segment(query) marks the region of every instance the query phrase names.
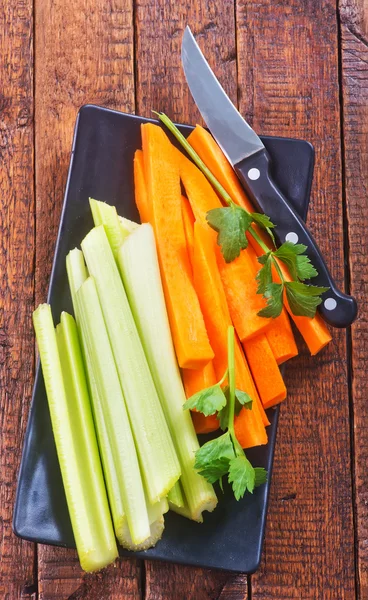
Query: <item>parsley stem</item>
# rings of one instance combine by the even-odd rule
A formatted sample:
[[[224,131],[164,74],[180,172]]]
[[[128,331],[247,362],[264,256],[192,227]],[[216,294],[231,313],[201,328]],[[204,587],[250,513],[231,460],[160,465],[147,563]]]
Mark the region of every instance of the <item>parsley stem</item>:
[[[236,437],[234,427],[235,405],[235,393],[236,389],[235,368],[235,352],[234,348],[235,344],[234,327],[229,325],[228,330],[228,370],[229,392],[229,407],[228,428],[233,444],[235,455],[243,454],[243,451]]]
[[[285,283],[285,279],[282,272],[277,260],[273,255],[271,252],[271,254],[272,260],[278,274],[283,285]]]
[[[159,119],[170,131],[179,142],[197,166],[210,182],[223,199],[229,206],[234,204],[234,203],[230,196],[208,168],[184,136],[166,114],[153,111],[154,113],[158,115]]]
[[[223,376],[219,382],[218,381],[218,385],[220,385],[221,386],[225,381],[228,376],[229,369],[227,368]]]
[[[248,230],[249,232],[265,253],[267,253],[271,250],[270,249],[263,241],[257,232],[253,227],[254,226],[250,226]]]

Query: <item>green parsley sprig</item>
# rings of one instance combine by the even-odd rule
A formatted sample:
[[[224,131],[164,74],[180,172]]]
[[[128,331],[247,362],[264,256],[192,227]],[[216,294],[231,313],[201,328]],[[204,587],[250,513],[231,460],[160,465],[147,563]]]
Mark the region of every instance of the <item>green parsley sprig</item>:
[[[184,405],[184,409],[195,409],[207,416],[217,413],[221,428],[226,433],[206,443],[195,454],[195,467],[202,476],[212,484],[218,481],[222,489],[222,478],[227,475],[237,501],[243,497],[246,491],[253,493],[254,488],[267,481],[267,473],[264,468],[252,466],[236,437],[234,427],[234,417],[243,408],[252,409],[252,400],[248,394],[235,388],[234,329],[231,325],[228,329],[228,369],[219,383],[203,390],[189,398]],[[228,386],[222,390],[221,385],[228,379]]]
[[[217,241],[226,262],[233,262],[248,245],[247,232],[252,236],[265,253],[257,259],[262,266],[257,275],[258,286],[257,293],[262,294],[268,304],[258,314],[263,317],[274,318],[280,315],[284,302],[285,293],[291,311],[294,315],[301,316],[314,317],[317,307],[322,301],[321,296],[328,288],[310,285],[303,282],[314,277],[318,274],[305,253],[307,247],[301,244],[284,243],[276,250],[270,250],[260,237],[254,225],[257,225],[267,232],[275,247],[275,240],[272,230],[275,226],[267,215],[248,211],[234,202],[230,196],[208,168],[184,136],[169,118],[164,113],[155,113],[176,138],[197,166],[207,178],[227,206],[210,210],[206,216],[208,224],[218,233]],[[288,268],[293,281],[286,281],[280,268],[279,261],[284,263]],[[273,265],[278,273],[281,282],[273,282]]]

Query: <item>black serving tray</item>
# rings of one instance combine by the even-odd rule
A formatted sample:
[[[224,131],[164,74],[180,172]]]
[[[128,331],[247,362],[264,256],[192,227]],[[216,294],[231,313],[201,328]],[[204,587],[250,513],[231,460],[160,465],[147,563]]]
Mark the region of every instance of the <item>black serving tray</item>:
[[[141,146],[140,127],[147,119],[87,104],[79,111],[76,124],[68,177],[48,296],[56,323],[62,310],[72,311],[64,259],[71,248],[78,246],[93,224],[90,212],[88,198],[93,197],[116,205],[119,214],[137,220],[138,214],[134,201],[133,178],[133,157],[135,150]],[[269,442],[267,446],[252,449],[246,452],[253,464],[265,467],[269,472],[269,482],[237,502],[228,488],[223,495],[218,489],[219,503],[214,513],[204,513],[204,524],[197,524],[170,512],[165,516],[166,526],[162,540],[152,549],[134,554],[134,556],[239,572],[253,573],[259,565],[264,535],[279,408],[268,412],[271,424],[268,428]],[[71,547],[75,546],[56,453],[42,374],[38,365],[18,482],[13,524],[15,534],[33,542]],[[262,137],[263,141],[272,159],[274,179],[304,219],[308,208],[314,161],[313,147],[305,141],[282,138]],[[188,135],[192,127],[180,126],[183,133]],[[121,549],[121,556],[132,556],[131,552]]]

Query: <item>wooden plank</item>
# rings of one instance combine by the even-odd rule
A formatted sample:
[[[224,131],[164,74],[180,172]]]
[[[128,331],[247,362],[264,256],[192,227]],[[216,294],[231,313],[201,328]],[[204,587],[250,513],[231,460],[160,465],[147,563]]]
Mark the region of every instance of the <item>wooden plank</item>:
[[[334,329],[332,344],[319,356],[311,358],[304,349],[299,357],[288,366],[286,380],[290,397],[282,408],[278,437],[266,541],[261,569],[252,579],[252,600],[263,599],[315,598],[334,599],[355,598],[354,561],[354,546],[350,465],[349,414],[346,356],[346,333]],[[238,75],[241,110],[259,133],[304,138],[315,144],[316,162],[309,223],[328,259],[329,265],[339,284],[343,286],[344,276],[338,63],[338,37],[335,2],[331,0],[302,2],[298,0],[253,2],[237,0]]]
[[[40,566],[40,581],[39,600],[122,600],[136,600],[141,598],[140,587],[140,566],[137,560],[120,559],[117,563],[96,574],[86,574],[82,577],[77,555],[74,551],[67,549],[44,547],[38,546],[41,551]]]
[[[16,483],[31,394],[33,374],[33,340],[31,318],[34,288],[33,280],[34,240],[33,127],[33,25],[31,0],[4,0],[0,13],[0,55],[1,59],[0,130],[0,274],[1,281],[0,322],[0,598],[35,598],[36,588],[34,568],[35,545],[16,538],[12,532],[12,520]]]
[[[368,408],[367,404],[368,388],[366,369],[368,318],[368,270],[367,265],[368,245],[365,233],[365,225],[368,221],[367,183],[368,179],[368,5],[362,0],[345,0],[340,2],[341,50],[343,105],[344,159],[347,228],[348,234],[351,293],[357,297],[359,306],[359,316],[351,331],[352,365],[352,394],[354,449],[354,459],[357,553],[357,568],[359,599],[368,598],[368,493],[364,466],[368,464],[368,441],[367,434]]]
[[[234,5],[233,1],[228,0],[221,2],[201,0],[195,3],[186,2],[174,5],[163,0],[136,0],[136,82],[137,114],[151,116],[152,109],[166,112],[173,120],[192,123],[201,122],[199,114],[190,95],[181,66],[180,51],[183,30],[188,23],[226,90],[235,103],[237,98]],[[153,562],[146,562],[146,598],[150,600],[198,600],[214,598],[244,600],[247,596],[247,582],[245,577],[240,579],[225,573]]]
[[[92,0],[76,0],[66,8],[65,2],[58,0],[47,2],[35,0],[36,52],[36,95],[35,99],[36,117],[36,235],[37,243],[36,266],[36,302],[45,301],[67,174],[74,124],[78,109],[85,103],[95,103],[129,112],[134,112],[134,79],[133,56],[132,3],[128,0],[123,3],[112,0],[97,3]],[[125,594],[127,598],[139,598],[140,567],[138,562],[121,561],[101,574],[87,575],[83,574],[77,562],[75,552],[39,545],[39,597],[43,600],[60,598],[114,600]]]

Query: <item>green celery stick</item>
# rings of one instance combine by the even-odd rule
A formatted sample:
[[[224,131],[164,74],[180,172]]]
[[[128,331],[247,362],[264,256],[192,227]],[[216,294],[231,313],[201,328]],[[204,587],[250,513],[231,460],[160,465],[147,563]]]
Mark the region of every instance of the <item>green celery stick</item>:
[[[160,400],[180,462],[182,473],[180,480],[188,506],[194,520],[199,520],[201,513],[205,510],[212,511],[218,502],[212,486],[194,469],[195,452],[200,448],[189,411],[182,408],[186,398],[173,346],[162,287],[153,230],[150,224],[143,224],[131,233],[119,250],[118,263],[130,304]]]
[[[80,328],[81,339],[84,355],[94,419],[100,453],[109,501],[111,511],[113,519],[115,534],[121,544],[122,543],[127,527],[121,487],[118,479],[106,424],[101,400],[99,396],[98,389],[91,366],[92,364],[88,349],[83,333]],[[78,326],[80,324],[79,309],[76,292],[88,277],[88,272],[84,260],[83,253],[78,249],[73,249],[67,256],[66,262],[69,285],[71,293],[74,312]]]
[[[169,503],[174,505],[178,507],[179,508],[184,506],[184,499],[182,490],[181,486],[180,481],[177,481],[174,487],[169,491],[168,495],[168,499]]]
[[[77,292],[77,302],[79,309],[80,324],[88,353],[88,357],[97,387],[107,432],[109,443],[113,457],[115,469],[122,495],[123,505],[132,539],[135,544],[143,543],[150,535],[150,529],[143,487],[137,455],[119,379],[97,292],[93,278],[89,277],[82,285]]]
[[[89,200],[95,226],[103,225],[111,247],[115,257],[127,234],[129,233],[125,233],[120,221],[115,207],[91,198]]]
[[[83,367],[82,358],[75,323],[72,317],[63,312],[61,325],[56,336],[50,306],[42,303],[33,314],[33,320],[39,351],[56,447],[73,531],[81,566],[86,571],[98,570],[113,562],[118,555],[100,462]],[[57,338],[60,341],[61,357],[59,353]]]
[[[94,277],[102,310],[121,383],[136,445],[145,485],[150,501],[153,503],[166,496],[180,476],[180,466],[149,368],[118,269],[103,226],[92,229],[82,242],[82,248],[90,274]],[[145,277],[145,272],[141,270],[141,276]]]

